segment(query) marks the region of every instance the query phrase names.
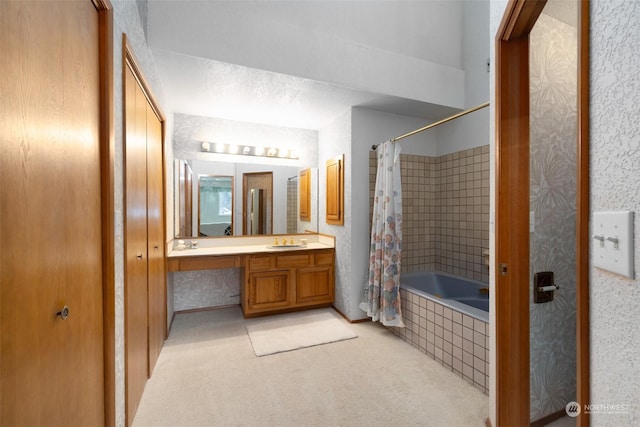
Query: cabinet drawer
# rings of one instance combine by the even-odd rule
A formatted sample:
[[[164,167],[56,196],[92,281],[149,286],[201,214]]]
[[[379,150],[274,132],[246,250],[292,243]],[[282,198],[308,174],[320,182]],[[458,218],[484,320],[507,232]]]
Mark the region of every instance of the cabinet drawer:
[[[257,271],[268,270],[272,268],[273,261],[273,257],[269,256],[250,256],[248,264],[248,269],[251,271]]]
[[[315,259],[315,265],[332,265],[333,263],[333,253],[331,252],[323,252],[321,253],[317,253],[314,255]]]
[[[209,257],[199,257],[191,259],[179,259],[179,271],[203,270],[210,269],[219,269],[240,267],[241,259],[239,256],[213,256]]]
[[[276,262],[277,268],[305,267],[309,266],[310,262],[309,255],[305,254],[303,255],[281,255],[276,257]]]

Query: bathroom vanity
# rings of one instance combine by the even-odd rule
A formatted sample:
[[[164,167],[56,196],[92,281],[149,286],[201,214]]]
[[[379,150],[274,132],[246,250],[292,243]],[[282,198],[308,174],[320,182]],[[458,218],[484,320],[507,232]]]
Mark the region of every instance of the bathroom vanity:
[[[268,253],[245,255],[244,272],[242,276],[241,299],[241,304],[244,316],[249,317],[281,311],[285,311],[304,308],[312,308],[330,305],[334,302],[334,248],[330,249],[318,249],[278,254]]]
[[[334,302],[335,277],[335,237],[316,234],[304,234],[295,237],[308,239],[307,245],[291,245],[287,247],[273,245],[273,237],[238,237],[230,239],[212,239],[200,240],[200,246],[196,249],[174,250],[168,253],[168,272],[236,268],[241,268],[240,301],[244,317],[251,317],[328,306]]]

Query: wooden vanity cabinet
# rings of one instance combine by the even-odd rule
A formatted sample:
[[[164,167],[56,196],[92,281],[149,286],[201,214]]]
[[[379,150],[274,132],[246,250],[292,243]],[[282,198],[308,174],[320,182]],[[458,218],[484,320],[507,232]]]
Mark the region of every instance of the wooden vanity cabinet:
[[[244,316],[249,317],[331,305],[334,300],[335,281],[334,276],[334,249],[321,249],[320,250],[298,251],[294,253],[249,255],[245,257],[245,266],[243,276],[241,303]]]

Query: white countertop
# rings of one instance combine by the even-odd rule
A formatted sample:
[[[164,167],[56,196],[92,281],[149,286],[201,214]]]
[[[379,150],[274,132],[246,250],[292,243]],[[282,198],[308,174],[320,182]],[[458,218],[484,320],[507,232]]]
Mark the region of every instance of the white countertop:
[[[173,250],[168,255],[169,258],[178,257],[201,256],[224,255],[253,254],[251,253],[279,253],[292,252],[304,250],[323,249],[331,249],[333,246],[321,243],[309,243],[305,246],[289,247],[274,248],[269,245],[244,245],[220,247],[200,247],[196,249]]]
[[[302,235],[293,235],[298,243],[301,238],[307,239],[308,243],[304,246],[274,247],[274,236],[245,237],[202,239],[183,239],[188,243],[194,240],[198,241],[198,249],[192,249],[174,250],[172,242],[168,248],[168,258],[200,256],[217,256],[262,253],[281,253],[308,250],[327,249],[331,249],[335,247],[335,237],[318,234],[304,234]],[[281,241],[284,236],[279,236]]]

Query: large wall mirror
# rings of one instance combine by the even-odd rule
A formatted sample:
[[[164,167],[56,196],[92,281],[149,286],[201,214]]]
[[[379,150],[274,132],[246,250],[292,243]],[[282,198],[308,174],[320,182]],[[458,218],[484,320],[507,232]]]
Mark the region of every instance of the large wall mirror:
[[[174,169],[174,236],[178,238],[219,237],[258,234],[292,234],[318,230],[318,168],[303,168],[296,166],[270,165],[249,163],[233,163],[192,159],[194,160],[175,160]],[[300,175],[302,171],[305,180],[309,180],[308,188],[310,203],[309,216],[300,217]],[[270,177],[270,188],[262,183]]]

